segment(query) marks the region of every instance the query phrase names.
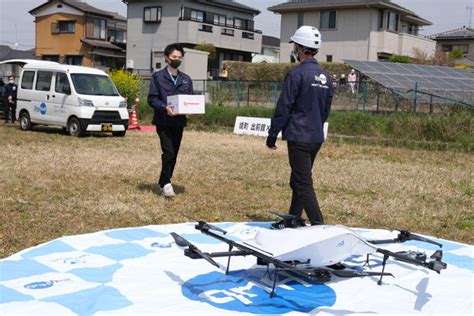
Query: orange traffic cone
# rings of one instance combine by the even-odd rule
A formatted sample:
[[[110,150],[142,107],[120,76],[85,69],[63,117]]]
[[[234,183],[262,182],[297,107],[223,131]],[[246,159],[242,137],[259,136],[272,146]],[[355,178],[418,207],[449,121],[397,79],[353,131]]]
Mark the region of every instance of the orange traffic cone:
[[[134,104],[130,113],[129,124],[128,128],[129,130],[136,129],[140,129],[137,116],[137,112],[136,110],[138,106],[139,100],[137,97],[134,101]]]

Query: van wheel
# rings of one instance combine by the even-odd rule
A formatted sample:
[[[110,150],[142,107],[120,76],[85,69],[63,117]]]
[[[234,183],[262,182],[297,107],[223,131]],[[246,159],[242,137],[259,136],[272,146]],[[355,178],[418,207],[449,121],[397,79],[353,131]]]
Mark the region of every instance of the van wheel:
[[[20,128],[24,131],[30,130],[32,126],[31,120],[29,115],[28,112],[22,112],[20,115]]]
[[[82,136],[83,132],[80,122],[77,118],[74,117],[70,119],[67,125],[67,130],[70,135],[74,137],[78,137]]]
[[[126,131],[115,131],[117,132],[112,132],[112,135],[115,137],[124,137],[126,135]]]

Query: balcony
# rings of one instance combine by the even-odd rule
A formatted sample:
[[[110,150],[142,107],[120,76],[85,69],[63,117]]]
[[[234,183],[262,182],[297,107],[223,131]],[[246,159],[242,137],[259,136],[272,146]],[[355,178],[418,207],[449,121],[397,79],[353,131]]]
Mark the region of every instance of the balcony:
[[[244,30],[237,28],[194,21],[190,19],[180,19],[178,22],[178,42],[194,44],[211,43],[219,48],[242,51],[254,53],[259,53],[261,50],[261,44],[262,36],[260,31],[252,30],[254,31]]]
[[[425,38],[420,36],[413,35],[406,33],[397,33],[385,31],[373,33],[377,38],[377,52],[381,53],[401,55],[405,55],[411,57],[415,57],[414,52],[415,48],[419,49],[423,51],[429,55],[433,55],[435,51],[436,46],[436,42],[430,39]]]

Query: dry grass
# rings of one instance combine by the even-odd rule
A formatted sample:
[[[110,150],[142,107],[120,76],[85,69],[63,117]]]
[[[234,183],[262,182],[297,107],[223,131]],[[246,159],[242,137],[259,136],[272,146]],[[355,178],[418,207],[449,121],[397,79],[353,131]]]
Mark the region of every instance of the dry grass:
[[[100,136],[73,139],[63,134],[60,129],[39,128],[31,132],[22,132],[15,127],[0,126],[0,257],[8,256],[20,250],[64,235],[79,234],[112,228],[164,223],[190,221],[185,215],[209,221],[235,221],[274,220],[265,210],[287,210],[291,193],[288,184],[289,170],[285,143],[279,142],[280,150],[273,152],[265,148],[263,139],[237,136],[227,133],[213,133],[186,131],[174,179],[180,193],[176,199],[169,201],[158,195],[156,183],[160,167],[160,151],[158,137],[153,133],[130,132],[124,139]],[[463,153],[427,151],[375,146],[341,144],[328,142],[318,156],[314,170],[315,186],[327,222],[362,227],[395,227],[470,243],[474,242],[474,155]]]

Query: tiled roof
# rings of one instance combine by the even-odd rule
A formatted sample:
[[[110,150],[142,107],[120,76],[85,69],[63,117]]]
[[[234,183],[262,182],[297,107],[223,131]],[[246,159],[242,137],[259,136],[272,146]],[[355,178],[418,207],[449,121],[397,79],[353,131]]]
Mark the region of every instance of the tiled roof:
[[[113,12],[99,9],[85,2],[80,2],[72,0],[51,0],[29,11],[30,14],[34,14],[34,12],[38,10],[51,3],[62,3],[66,4],[83,12],[88,13],[105,16],[119,20],[126,21],[126,17],[121,16],[117,12]]]
[[[464,27],[460,28],[459,28],[440,33],[434,34],[429,37],[435,40],[440,40],[461,39],[474,39],[474,28]]]

